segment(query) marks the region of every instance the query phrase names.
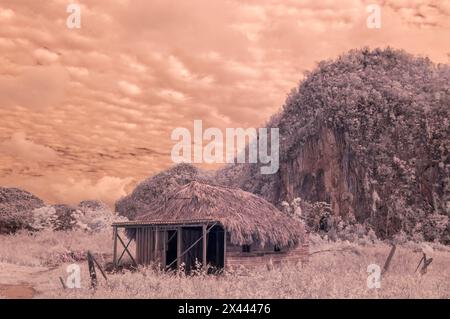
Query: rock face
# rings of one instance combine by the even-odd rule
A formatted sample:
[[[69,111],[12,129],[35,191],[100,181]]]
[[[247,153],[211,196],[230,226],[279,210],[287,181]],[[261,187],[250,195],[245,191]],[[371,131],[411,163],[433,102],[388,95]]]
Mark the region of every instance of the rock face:
[[[449,66],[435,65],[427,59],[414,57],[401,51],[387,50],[355,50],[333,61],[323,62],[288,96],[282,112],[276,115],[266,126],[280,128],[280,169],[278,174],[266,176],[259,174],[259,164],[227,166],[218,173],[218,178],[221,182],[237,186],[260,195],[277,205],[297,197],[313,202],[322,201],[330,203],[334,214],[342,216],[354,216],[358,222],[371,224],[379,236],[388,237],[402,231],[412,236],[419,235],[429,240],[438,239],[446,242],[450,240],[447,220],[450,213],[450,160],[449,156],[450,138],[450,70]],[[437,234],[429,231],[434,228],[448,229]]]
[[[14,188],[6,188],[0,187],[0,234],[5,233],[13,233],[20,229],[28,227],[31,216],[31,212],[35,209],[44,206],[44,202],[40,199],[30,193],[20,189]]]
[[[337,137],[328,127],[320,127],[317,137],[308,139],[303,146],[291,160],[282,163],[280,170],[280,192],[279,197],[289,200],[299,197],[311,202],[321,201],[330,203],[333,212],[344,217],[350,214],[354,214],[362,219],[369,217],[363,213],[370,211],[365,199],[368,195],[363,185],[365,170],[359,166],[351,150],[342,138]]]

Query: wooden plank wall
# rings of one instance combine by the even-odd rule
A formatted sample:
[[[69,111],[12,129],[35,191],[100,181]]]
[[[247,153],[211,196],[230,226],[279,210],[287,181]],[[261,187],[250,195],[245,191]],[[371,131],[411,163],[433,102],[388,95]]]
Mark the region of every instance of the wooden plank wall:
[[[135,259],[138,264],[141,264],[142,260],[141,262],[142,259],[140,251],[140,243],[142,242],[141,235],[141,229],[137,227],[135,235],[136,248],[135,255]]]
[[[309,254],[309,239],[307,235],[305,243],[300,245],[293,249],[283,249],[275,253],[273,246],[260,247],[252,245],[249,253],[242,252],[242,246],[236,245],[232,245],[229,240],[230,236],[226,233],[225,258],[225,268],[230,269],[237,268],[241,266],[250,267],[263,266],[271,263],[274,265],[281,265],[287,263],[307,263]],[[149,228],[142,227],[136,229],[136,262],[141,265],[148,265],[153,262],[157,263],[161,263],[161,266],[165,267],[165,255],[168,236],[167,231],[155,231]],[[177,250],[181,250],[180,245]],[[158,236],[157,241],[155,236]]]
[[[161,263],[162,266],[165,267],[165,257],[167,241],[167,232],[162,230],[155,231],[150,228],[142,227],[136,229],[136,262],[141,265],[148,265],[152,263]]]
[[[272,263],[274,266],[286,264],[291,264],[304,263],[308,262],[309,252],[309,241],[307,237],[306,242],[292,249],[282,249],[281,251],[275,252],[273,246],[259,247],[252,245],[249,253],[242,252],[242,246],[232,245],[228,240],[226,248],[226,258],[225,267],[228,269],[238,268],[242,266],[250,268],[255,267],[264,266]]]
[[[141,228],[137,228],[136,233],[136,262],[141,265],[147,265],[153,260],[154,254],[154,231],[148,228],[143,227]]]

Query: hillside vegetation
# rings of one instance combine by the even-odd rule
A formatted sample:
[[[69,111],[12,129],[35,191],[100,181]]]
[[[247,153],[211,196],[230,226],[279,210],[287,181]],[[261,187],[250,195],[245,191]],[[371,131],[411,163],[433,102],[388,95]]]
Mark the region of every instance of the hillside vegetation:
[[[429,59],[415,57],[404,52],[388,49],[382,50],[353,50],[335,60],[321,62],[289,95],[281,112],[273,117],[267,126],[280,128],[280,169],[277,175],[259,175],[259,165],[229,165],[218,173],[221,182],[231,184],[260,195],[277,205],[299,197],[310,202],[328,202],[334,214],[366,224],[374,229],[379,236],[387,238],[400,234],[419,240],[439,240],[446,243],[450,243],[448,217],[450,213],[450,70],[449,66],[433,64]]]

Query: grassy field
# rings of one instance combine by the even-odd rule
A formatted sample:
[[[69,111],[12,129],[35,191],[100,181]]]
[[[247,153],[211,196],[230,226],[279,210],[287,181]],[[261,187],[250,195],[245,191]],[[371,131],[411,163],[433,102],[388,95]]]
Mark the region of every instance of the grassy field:
[[[311,255],[309,263],[302,265],[290,265],[270,270],[266,267],[252,270],[238,269],[218,276],[199,274],[191,276],[158,272],[150,269],[143,269],[133,272],[127,271],[115,274],[108,274],[108,281],[104,281],[99,274],[99,287],[95,290],[89,289],[89,280],[87,263],[84,259],[84,252],[89,249],[96,254],[103,264],[110,258],[111,246],[111,234],[107,232],[90,235],[82,232],[56,233],[47,232],[31,236],[24,233],[13,236],[0,236],[0,297],[65,298],[450,298],[450,253],[447,247],[430,244],[433,260],[426,274],[422,276],[414,271],[422,255],[421,245],[410,243],[399,246],[392,260],[389,271],[383,276],[380,289],[367,289],[367,265],[376,263],[382,267],[390,250],[390,246],[384,243],[360,245],[344,242],[332,243],[316,240],[311,245],[311,252],[321,251]],[[66,266],[75,262],[81,266],[81,289],[63,289],[58,277],[67,278]]]

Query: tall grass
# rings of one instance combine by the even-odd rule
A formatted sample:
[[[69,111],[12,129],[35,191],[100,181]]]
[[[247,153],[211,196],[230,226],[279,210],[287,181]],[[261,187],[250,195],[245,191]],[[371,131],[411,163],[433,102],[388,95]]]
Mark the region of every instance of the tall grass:
[[[61,298],[257,298],[450,298],[450,272],[448,268],[450,257],[446,252],[438,253],[428,271],[423,277],[414,271],[422,254],[407,248],[398,248],[387,273],[383,276],[380,289],[367,289],[367,265],[375,263],[382,267],[390,249],[389,245],[380,244],[363,247],[350,245],[350,249],[340,251],[319,253],[311,256],[309,263],[302,265],[291,265],[270,270],[265,267],[251,270],[239,269],[218,276],[202,274],[191,276],[165,273],[146,268],[133,272],[128,271],[118,274],[110,275],[107,282],[100,278],[99,287],[94,290],[88,288],[88,274],[85,266],[83,270],[84,286],[80,289],[69,290],[55,289],[47,296]]]
[[[0,262],[4,262],[24,266],[43,266],[54,267],[66,261],[83,259],[87,249],[99,254],[107,254],[111,252],[111,245],[112,232],[107,231],[91,234],[81,231],[60,232],[44,231],[36,233],[22,232],[12,235],[0,235]]]
[[[41,288],[37,283],[38,298],[278,298],[450,298],[450,254],[447,249],[434,250],[432,263],[424,277],[414,271],[422,254],[417,245],[404,245],[397,248],[388,272],[383,276],[380,289],[367,289],[367,265],[375,263],[382,267],[391,247],[383,243],[371,244],[363,246],[344,242],[336,243],[314,243],[310,251],[323,251],[311,256],[308,264],[288,265],[269,270],[265,267],[250,270],[244,268],[226,272],[221,275],[207,275],[200,272],[194,276],[160,272],[149,268],[142,268],[134,272],[126,271],[114,274],[109,274],[106,282],[98,272],[99,285],[95,290],[89,288],[89,277],[86,260],[65,259],[64,256],[89,250],[104,256],[110,253],[112,240],[110,232],[91,234],[80,232],[41,233],[33,235],[23,233],[12,236],[0,236],[0,262],[17,265],[57,267],[46,273],[40,273],[37,282],[46,282]],[[66,266],[74,262],[81,266],[81,289],[63,289],[58,277],[67,278]]]

